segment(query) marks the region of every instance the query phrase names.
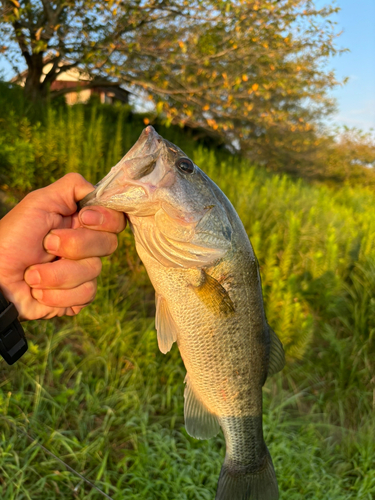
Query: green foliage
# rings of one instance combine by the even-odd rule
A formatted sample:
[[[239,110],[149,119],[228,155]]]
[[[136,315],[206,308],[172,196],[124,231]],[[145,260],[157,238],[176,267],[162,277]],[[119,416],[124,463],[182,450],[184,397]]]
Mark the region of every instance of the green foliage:
[[[375,162],[375,140],[373,134],[363,132],[354,128],[350,129],[345,127],[342,130],[338,129],[335,133],[325,139],[319,152],[320,157],[317,163],[315,173],[326,179],[331,179],[334,181],[350,181],[350,183],[375,185],[375,176],[374,172]]]
[[[12,112],[8,117],[7,122],[4,127],[8,133],[1,136],[0,141],[0,160],[4,174],[7,172],[5,179],[8,177],[8,183],[15,189],[19,189],[23,191],[31,190],[35,184],[34,173],[34,149],[31,142],[32,133],[37,131],[32,129],[26,117],[20,121],[17,127],[15,125],[15,117]]]
[[[312,186],[285,176],[271,175],[242,159],[197,143],[180,129],[157,127],[162,135],[179,145],[223,190],[233,202],[250,237],[259,260],[268,320],[286,347],[288,363],[282,374],[268,380],[264,389],[265,399],[264,430],[278,476],[282,499],[340,500],[373,498],[375,494],[374,432],[375,326],[375,219],[374,194],[370,188]],[[91,489],[22,434],[16,433],[13,424],[22,428],[115,499],[212,500],[224,454],[222,435],[206,442],[189,438],[183,426],[183,389],[184,369],[176,346],[165,356],[158,351],[154,321],[154,292],[134,249],[132,236],[128,230],[121,234],[117,253],[104,261],[96,300],[74,319],[25,323],[31,349],[15,367],[0,365],[0,489],[4,499],[102,498],[99,493]],[[128,109],[78,105],[71,108],[49,107],[38,118],[9,116],[1,131],[0,173],[9,190],[18,194],[45,184],[71,170],[78,170],[94,183],[131,147],[143,127],[142,117],[133,116]],[[31,170],[16,170],[21,159]]]
[[[132,114],[130,107],[120,104],[116,106],[99,105],[94,99],[89,105],[79,105],[67,107],[56,104],[40,107],[36,105],[22,106],[18,101],[19,97],[12,88],[0,84],[0,122],[2,130],[0,136],[0,184],[11,188],[21,197],[31,190],[45,186],[69,172],[78,171],[90,182],[95,183],[107,173],[109,165],[114,165],[133,144],[144,128],[143,116]],[[186,143],[186,152],[191,154],[195,145],[191,130],[182,135],[180,130],[159,125],[158,130],[173,141]]]

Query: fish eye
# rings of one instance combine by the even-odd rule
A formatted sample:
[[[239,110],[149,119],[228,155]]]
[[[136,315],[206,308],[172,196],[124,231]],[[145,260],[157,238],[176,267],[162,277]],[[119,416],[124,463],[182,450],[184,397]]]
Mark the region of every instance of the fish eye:
[[[192,161],[190,159],[186,158],[179,158],[176,163],[176,165],[181,171],[185,173],[192,174],[194,171],[194,165]]]

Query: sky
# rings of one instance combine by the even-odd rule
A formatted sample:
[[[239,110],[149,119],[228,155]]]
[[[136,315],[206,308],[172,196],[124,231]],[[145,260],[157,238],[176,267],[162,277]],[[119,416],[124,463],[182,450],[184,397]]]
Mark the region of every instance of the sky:
[[[335,70],[338,80],[349,76],[349,82],[343,87],[337,89],[332,93],[338,102],[338,111],[331,121],[336,124],[359,128],[365,131],[375,128],[375,0],[337,0],[336,4],[342,9],[333,19],[337,23],[337,29],[343,32],[337,41],[337,47],[342,48],[347,48],[351,51],[331,59],[329,66]],[[323,5],[327,2],[323,0],[318,0],[317,5]]]
[[[375,0],[336,0],[336,3],[342,10],[331,19],[337,23],[337,31],[343,32],[337,41],[338,48],[347,48],[351,51],[331,59],[329,67],[334,69],[339,80],[349,76],[349,81],[344,87],[338,88],[332,92],[338,103],[338,111],[330,120],[329,124],[360,128],[365,131],[375,130]],[[0,60],[0,72],[2,68],[6,77],[10,79],[13,75],[9,68],[1,58]],[[330,0],[316,0],[317,7],[328,4]]]

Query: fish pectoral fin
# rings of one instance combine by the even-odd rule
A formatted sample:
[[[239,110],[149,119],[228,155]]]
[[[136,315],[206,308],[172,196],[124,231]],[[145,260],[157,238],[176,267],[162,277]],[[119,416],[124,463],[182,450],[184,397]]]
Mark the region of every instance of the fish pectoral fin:
[[[285,355],[282,343],[275,332],[268,326],[270,337],[271,342],[270,347],[270,353],[268,371],[268,377],[280,371],[284,368],[285,364]]]
[[[177,327],[170,313],[166,300],[162,297],[156,293],[156,313],[155,324],[157,332],[158,344],[160,351],[165,354],[171,349],[173,344],[177,339]]]
[[[185,380],[186,385],[184,395],[185,400],[184,407],[185,428],[189,435],[198,439],[208,439],[215,436],[219,432],[220,428],[217,417],[208,410],[205,406],[196,396],[189,381],[189,377],[187,373]]]
[[[198,296],[214,313],[218,314],[222,313],[228,315],[235,311],[234,305],[227,291],[218,281],[203,270],[201,272],[199,283],[192,283],[192,286],[195,292]]]

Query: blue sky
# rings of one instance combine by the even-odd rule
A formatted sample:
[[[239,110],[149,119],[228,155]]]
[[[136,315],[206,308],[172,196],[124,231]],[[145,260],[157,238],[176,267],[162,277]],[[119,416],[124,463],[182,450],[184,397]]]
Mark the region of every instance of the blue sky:
[[[332,124],[345,125],[352,127],[357,127],[367,131],[375,127],[375,0],[337,0],[336,4],[342,9],[332,20],[337,21],[337,31],[344,31],[337,41],[337,46],[341,48],[347,48],[351,51],[330,60],[329,66],[335,70],[338,78],[349,77],[349,81],[344,87],[336,89],[333,93],[338,102],[338,111],[331,121]],[[5,75],[9,78],[14,75],[0,58],[0,70],[5,69]],[[315,0],[319,7],[331,2],[326,0]]]
[[[338,111],[332,121],[340,125],[354,126],[366,131],[375,128],[375,0],[339,0],[335,3],[342,9],[333,19],[337,22],[338,31],[344,31],[337,41],[337,46],[341,48],[347,48],[351,51],[335,57],[331,60],[330,65],[336,72],[338,78],[349,77],[349,81],[344,87],[336,89],[333,93],[338,102]],[[323,0],[318,0],[317,5],[323,5],[327,3]]]

